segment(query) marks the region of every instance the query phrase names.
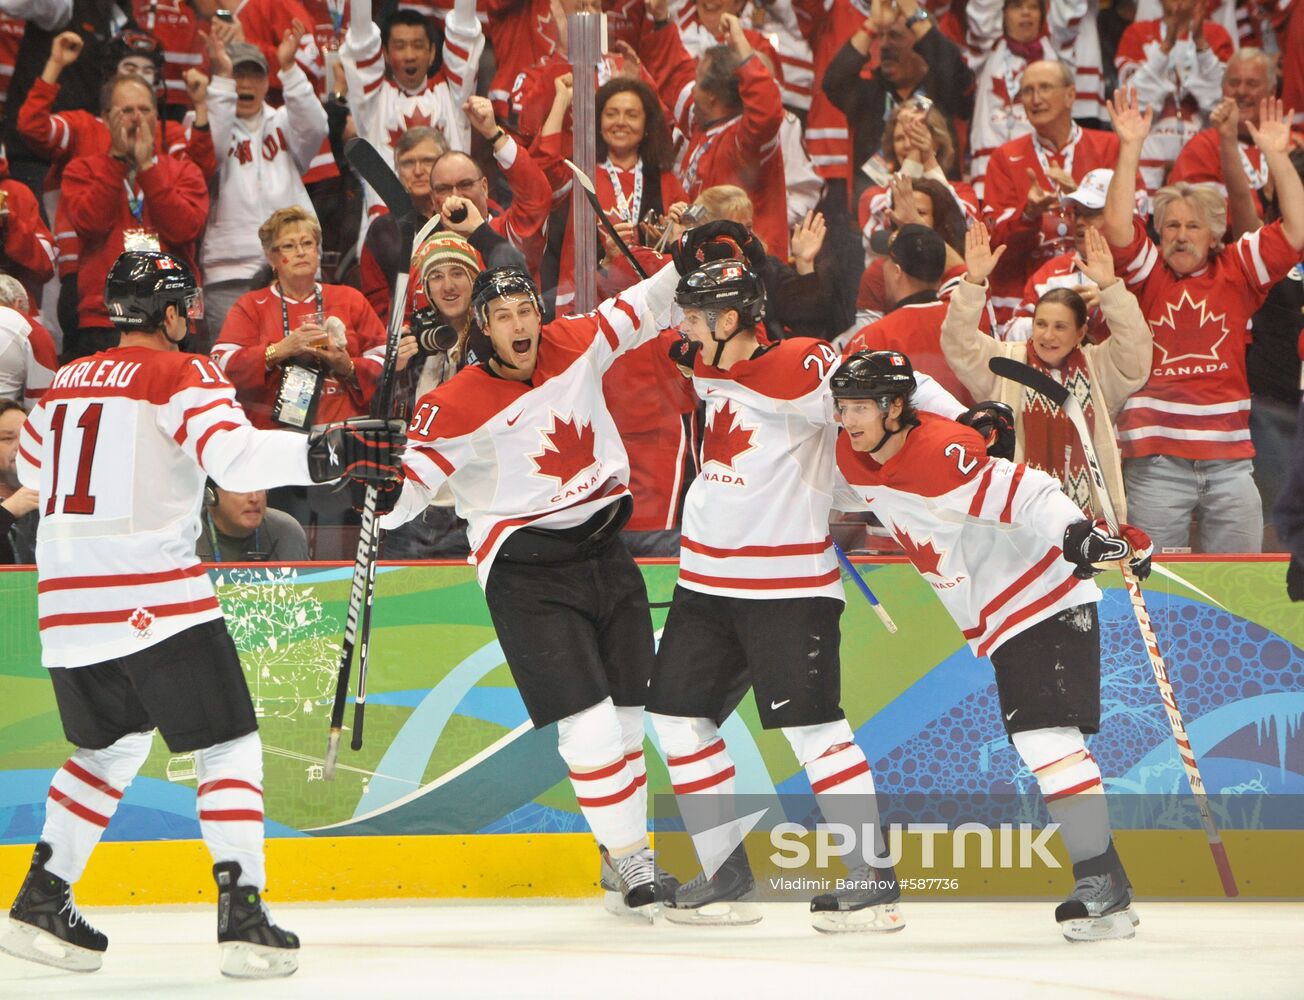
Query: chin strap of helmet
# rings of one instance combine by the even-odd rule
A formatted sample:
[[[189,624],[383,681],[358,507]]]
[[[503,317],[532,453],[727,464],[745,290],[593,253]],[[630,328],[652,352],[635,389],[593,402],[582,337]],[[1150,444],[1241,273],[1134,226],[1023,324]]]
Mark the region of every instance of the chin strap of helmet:
[[[876,401],[882,414],[884,423],[884,433],[877,443],[869,450],[869,454],[875,454],[888,442],[891,437],[908,429],[920,425],[919,417],[912,415],[908,417],[903,415],[898,421],[899,426],[895,429],[887,429],[888,416],[893,400],[904,398],[899,396],[881,396]]]
[[[733,332],[721,339],[717,332],[717,323],[720,315],[718,311],[707,310],[704,315],[712,334],[712,338],[716,345],[715,353],[709,364],[713,367],[718,367],[724,349],[729,341],[742,332],[741,313],[739,315],[740,322]]]

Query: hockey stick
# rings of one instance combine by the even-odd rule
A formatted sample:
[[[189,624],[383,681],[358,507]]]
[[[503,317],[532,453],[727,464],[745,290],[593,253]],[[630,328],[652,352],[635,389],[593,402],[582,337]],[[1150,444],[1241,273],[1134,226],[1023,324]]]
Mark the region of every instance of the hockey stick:
[[[1239,893],[1224,845],[1208,804],[1208,797],[1157,639],[1139,582],[1126,561],[1122,560],[1119,564],[1159,691],[1191,790],[1197,806],[1224,892],[1229,897],[1236,897]],[[1074,395],[1067,388],[1039,370],[1010,358],[994,357],[988,362],[991,372],[1034,390],[1059,406],[1074,426],[1087,462],[1093,499],[1112,532],[1117,533],[1118,521],[1103,475],[1082,407]]]
[[[837,557],[842,566],[846,569],[879,618],[886,629],[891,634],[897,633],[898,627],[872,591],[860,573],[840,546],[834,541],[833,546]]]
[[[563,159],[574,175],[577,183],[583,190],[600,222],[641,280],[646,280],[648,275],[618,233],[602,208],[592,180],[580,167],[568,159]]]
[[[361,750],[364,720],[371,616],[374,599],[376,564],[379,554],[379,530],[376,525],[377,487],[369,483],[365,493],[358,546],[355,560],[323,772],[324,778],[333,779],[343,725],[354,647],[358,640],[360,615],[362,628],[359,649],[358,694],[355,704],[352,749]],[[345,153],[350,165],[376,191],[398,222],[404,259],[410,255],[413,226],[414,206],[406,190],[376,148],[364,139],[353,139],[346,146]],[[391,412],[398,346],[409,280],[410,264],[397,275],[378,396],[372,411],[386,417]]]

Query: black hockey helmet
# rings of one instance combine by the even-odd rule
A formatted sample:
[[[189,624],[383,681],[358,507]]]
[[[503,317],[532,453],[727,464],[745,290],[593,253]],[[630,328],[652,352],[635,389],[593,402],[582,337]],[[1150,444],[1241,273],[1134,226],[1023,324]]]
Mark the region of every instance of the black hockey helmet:
[[[157,331],[163,328],[165,307],[174,304],[187,318],[196,319],[203,317],[202,293],[190,268],[177,257],[164,252],[135,250],[122,253],[111,266],[106,279],[104,299],[111,323],[120,333]]]
[[[130,57],[137,57],[150,60],[154,67],[154,84],[157,89],[163,87],[164,61],[164,49],[154,36],[136,28],[125,28],[112,38],[109,44],[109,58],[110,76],[115,75],[121,62]]]
[[[674,298],[679,307],[701,309],[711,314],[730,309],[739,312],[739,330],[752,327],[761,321],[765,313],[765,293],[761,278],[742,261],[731,259],[710,261],[680,278]]]
[[[895,351],[860,351],[850,356],[833,374],[830,384],[834,398],[859,399],[878,399],[909,396],[917,386],[911,362],[906,355]]]
[[[541,314],[542,306],[538,290],[528,273],[518,267],[506,266],[481,271],[474,279],[471,296],[472,311],[482,330],[488,332],[487,311],[489,303],[500,297],[514,295],[527,295]]]

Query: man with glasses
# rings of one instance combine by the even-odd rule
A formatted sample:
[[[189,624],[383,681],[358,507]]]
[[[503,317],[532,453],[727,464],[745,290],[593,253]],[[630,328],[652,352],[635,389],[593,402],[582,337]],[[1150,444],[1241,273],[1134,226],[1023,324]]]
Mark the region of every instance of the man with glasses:
[[[1009,323],[1020,304],[1025,283],[1049,259],[1073,251],[1073,226],[1060,199],[1074,190],[1090,170],[1113,167],[1120,146],[1114,133],[1081,128],[1071,118],[1076,92],[1072,67],[1058,61],[1042,60],[1029,64],[1022,77],[1019,98],[1034,132],[1002,144],[990,156],[986,175],[984,220],[991,231],[992,245],[1010,245],[992,279],[992,302],[999,324]],[[1145,188],[1138,177],[1138,204],[1145,204]]]

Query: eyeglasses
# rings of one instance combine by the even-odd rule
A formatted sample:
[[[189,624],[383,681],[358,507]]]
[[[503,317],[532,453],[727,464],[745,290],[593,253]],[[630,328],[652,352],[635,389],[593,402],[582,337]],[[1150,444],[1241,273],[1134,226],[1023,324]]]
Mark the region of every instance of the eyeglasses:
[[[433,186],[433,190],[436,195],[445,196],[452,194],[455,190],[460,194],[466,194],[473,190],[478,183],[482,180],[482,176],[477,178],[463,179],[456,182],[452,185],[444,184],[438,184]]]
[[[438,160],[438,156],[428,156],[430,157],[410,158],[400,158],[397,163],[399,171],[406,173],[415,170],[429,171]]]
[[[272,250],[283,256],[291,256],[297,253],[311,253],[317,250],[317,241],[312,239],[302,239],[294,242],[286,242],[274,245]]]

